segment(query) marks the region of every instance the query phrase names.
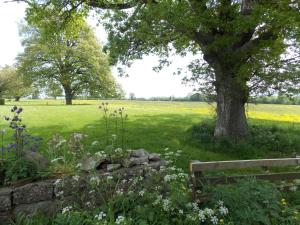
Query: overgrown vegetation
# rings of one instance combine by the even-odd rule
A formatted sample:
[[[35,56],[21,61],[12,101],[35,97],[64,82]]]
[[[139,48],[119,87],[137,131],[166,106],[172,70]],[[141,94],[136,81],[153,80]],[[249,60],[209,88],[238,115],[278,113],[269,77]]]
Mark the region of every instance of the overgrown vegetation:
[[[133,225],[137,224],[150,225],[200,225],[214,225],[218,224],[231,225],[298,225],[300,221],[298,216],[300,203],[296,200],[298,195],[296,189],[292,189],[288,195],[283,195],[275,185],[267,182],[252,180],[241,181],[235,184],[212,187],[208,186],[202,191],[212,197],[203,202],[190,183],[188,175],[180,166],[186,153],[185,149],[173,152],[164,147],[163,158],[169,162],[168,166],[161,167],[159,171],[148,168],[150,175],[145,178],[140,176],[131,178],[107,176],[107,179],[99,179],[96,173],[83,178],[88,184],[95,201],[88,201],[84,193],[77,189],[79,202],[70,203],[61,198],[63,205],[62,211],[52,218],[41,215],[37,215],[29,219],[21,215],[17,217],[16,225],[54,224],[69,225],[83,224],[116,225],[120,224]],[[114,163],[118,163],[126,158],[128,154],[126,144],[130,138],[130,128],[132,115],[127,122],[127,115],[122,107],[112,111],[114,104],[108,103],[103,103],[100,108],[103,112],[101,120],[101,130],[96,128],[97,134],[92,140],[89,135],[81,133],[73,133],[67,138],[58,134],[54,135],[48,142],[47,149],[42,153],[52,160],[50,171],[54,173],[73,174],[72,182],[79,182],[80,168],[81,159],[88,156],[107,157]],[[251,125],[251,135],[244,143],[234,143],[224,139],[217,142],[213,139],[213,120],[205,120],[199,125],[195,125],[187,131],[183,129],[186,139],[181,139],[183,143],[188,143],[218,154],[230,155],[234,158],[259,156],[261,150],[263,154],[279,153],[283,154],[292,153],[297,143],[296,135],[288,143],[281,134],[285,133],[283,128],[274,126],[263,126]],[[17,180],[26,177],[38,177],[51,174],[41,170],[34,164],[19,157],[18,151],[36,151],[40,148],[39,140],[29,134],[20,115],[24,109],[14,106],[11,111],[12,116],[5,118],[14,134],[13,143],[8,146],[13,146],[13,150],[9,152],[12,157],[8,160],[3,161],[0,167],[0,175],[4,172],[6,179]],[[54,185],[65,185],[59,179]],[[96,200],[101,198],[101,204]],[[97,111],[96,106],[92,109]],[[3,135],[9,133],[5,131]]]
[[[249,124],[249,136],[245,140],[238,142],[234,142],[226,138],[215,140],[213,136],[214,128],[215,121],[211,119],[206,120],[202,121],[198,124],[194,125],[188,130],[187,135],[187,139],[192,142],[196,145],[218,152],[226,152],[235,155],[236,157],[251,158],[259,157],[263,156],[267,154],[274,155],[286,155],[295,156],[300,149],[299,134],[295,127],[290,126],[288,130],[286,128],[282,128],[275,124],[269,125],[265,125]]]

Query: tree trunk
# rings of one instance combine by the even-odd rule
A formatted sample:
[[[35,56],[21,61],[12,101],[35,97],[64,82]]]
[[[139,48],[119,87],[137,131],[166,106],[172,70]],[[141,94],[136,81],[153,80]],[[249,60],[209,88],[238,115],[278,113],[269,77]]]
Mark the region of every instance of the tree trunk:
[[[217,105],[217,118],[216,125],[214,133],[215,138],[219,139],[225,137],[237,141],[247,136],[248,132],[247,120],[245,112],[245,104],[248,98],[248,90],[246,86],[246,82],[236,81],[235,76],[231,74],[224,74],[220,75],[216,73],[216,77]]]
[[[64,87],[65,97],[66,105],[72,105],[73,94],[72,93],[71,88],[67,87]]]
[[[21,98],[21,96],[15,96],[15,102],[19,102]]]

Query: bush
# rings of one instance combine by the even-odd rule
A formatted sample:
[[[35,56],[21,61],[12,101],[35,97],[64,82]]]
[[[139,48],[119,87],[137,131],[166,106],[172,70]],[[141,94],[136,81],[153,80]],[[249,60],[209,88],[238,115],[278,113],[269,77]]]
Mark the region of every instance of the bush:
[[[275,185],[265,181],[260,181],[253,179],[249,180],[243,180],[235,184],[225,185],[221,185],[214,189],[211,200],[212,204],[221,199],[228,208],[229,212],[228,217],[229,221],[235,225],[298,225],[300,221],[298,217],[295,217],[294,213],[298,214],[299,212],[287,206],[286,200],[282,198],[281,193],[276,189]]]
[[[214,120],[205,120],[200,123],[191,127],[187,133],[187,138],[188,142],[200,146],[205,146],[207,149],[215,151],[221,151],[234,154],[239,157],[246,158],[251,158],[260,156],[268,151],[290,153],[296,152],[300,147],[300,143],[298,140],[299,138],[296,131],[291,128],[287,130],[274,125],[272,126],[267,126],[249,125],[249,136],[245,139],[240,142],[236,143],[226,138],[215,140],[213,136],[215,124]]]
[[[0,105],[5,105],[5,99],[0,98]]]
[[[27,161],[23,158],[20,158],[16,159],[11,159],[6,161],[4,166],[5,170],[5,179],[11,181],[15,181],[19,179],[26,178],[32,178],[37,177],[38,173],[38,169],[37,165],[32,162]]]

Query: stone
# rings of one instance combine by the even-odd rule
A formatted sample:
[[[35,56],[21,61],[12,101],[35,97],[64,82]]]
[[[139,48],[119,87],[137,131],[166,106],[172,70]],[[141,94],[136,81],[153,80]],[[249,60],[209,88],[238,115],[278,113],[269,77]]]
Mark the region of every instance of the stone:
[[[133,157],[140,158],[144,157],[148,157],[149,155],[149,154],[146,150],[142,149],[137,149],[139,150],[135,150],[131,151],[131,152],[130,156]]]
[[[90,157],[85,159],[81,162],[81,170],[86,171],[91,171],[96,169],[100,169],[102,164],[105,162],[106,162],[106,161],[105,157],[104,159],[98,159],[94,157]]]
[[[0,213],[3,212],[7,212],[11,210],[12,206],[11,200],[12,190],[11,188],[4,188],[0,189]]]
[[[11,222],[13,222],[10,214],[8,214],[4,213],[6,214],[0,213],[0,225],[5,225],[14,224]]]
[[[52,216],[59,212],[59,211],[61,208],[61,202],[56,200],[52,200],[54,201],[42,201],[37,203],[29,204],[24,204],[16,206],[13,212],[14,217],[18,215],[23,214],[29,217],[31,217],[35,214],[44,214],[48,216]]]
[[[50,164],[48,160],[42,155],[36,152],[30,151],[23,151],[22,154],[22,158],[23,158],[28,161],[33,163],[41,170],[47,169],[48,168]]]
[[[122,166],[119,164],[108,164],[107,167],[107,171],[113,171],[118,169]]]
[[[127,168],[131,167],[135,165],[133,162],[134,161],[132,161],[128,158],[126,158],[121,161],[121,165],[126,168]]]
[[[52,180],[50,181],[44,181],[32,183],[14,189],[13,194],[13,204],[16,205],[25,204],[29,204],[41,201],[51,200],[53,197],[53,182]]]
[[[149,156],[147,156],[143,157],[135,158],[133,157],[129,159],[130,163],[130,164],[135,165],[141,165],[145,163],[148,163],[149,162],[148,157]]]
[[[140,165],[137,165],[129,168],[122,168],[116,171],[114,171],[112,175],[115,177],[122,179],[127,178],[125,179],[138,176],[143,176],[144,172],[144,166]]]
[[[164,160],[159,160],[161,161],[154,161],[149,163],[149,166],[153,168],[154,169],[159,170],[161,166],[166,166],[167,164],[168,163]]]
[[[81,162],[81,170],[86,171],[90,171],[95,169],[96,167],[97,161],[94,157],[90,157],[85,159]]]
[[[63,179],[58,183],[54,186],[54,194],[55,198],[64,199],[66,196],[77,195],[79,192],[82,193],[87,190],[87,186],[88,186],[86,179],[87,178],[83,176],[79,178],[78,181],[71,177],[67,177]]]
[[[160,154],[155,153],[151,153],[150,155],[149,153],[149,160],[152,161],[159,161],[160,159]]]

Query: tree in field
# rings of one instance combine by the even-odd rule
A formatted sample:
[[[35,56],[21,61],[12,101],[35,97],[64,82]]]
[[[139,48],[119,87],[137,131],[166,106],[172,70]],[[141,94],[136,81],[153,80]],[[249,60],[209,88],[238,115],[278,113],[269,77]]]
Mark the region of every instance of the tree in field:
[[[18,56],[18,68],[20,73],[24,74],[25,77],[32,82],[36,82],[43,86],[47,86],[47,89],[56,90],[60,88],[64,91],[66,103],[68,105],[72,104],[72,99],[76,96],[87,93],[95,97],[113,97],[116,93],[116,83],[111,73],[107,57],[102,51],[100,46],[92,30],[80,16],[76,17],[66,29],[59,29],[59,18],[54,9],[49,9],[45,15],[36,23],[33,21],[29,21],[29,25],[23,27],[21,31],[23,38],[23,43],[25,48],[23,53]],[[46,30],[51,27],[51,32],[46,33]]]
[[[21,97],[28,96],[31,92],[31,88],[24,80],[22,75],[18,74],[16,69],[14,67],[10,66],[6,66],[0,69],[0,98],[4,96],[7,97],[11,98],[11,97],[15,99],[15,101],[19,101]]]
[[[12,79],[15,74],[15,70],[12,68],[8,66],[4,66],[6,67],[0,68],[0,98],[4,98],[2,97],[9,91],[12,86],[13,81]]]
[[[228,137],[236,139],[243,138],[248,134],[247,121],[245,113],[245,104],[250,96],[262,92],[288,92],[299,91],[300,78],[299,73],[299,47],[296,43],[300,33],[300,12],[298,0],[163,0],[123,0],[119,1],[105,0],[67,0],[60,6],[65,16],[69,16],[74,11],[83,12],[87,9],[99,9],[105,27],[109,34],[109,42],[106,48],[110,55],[112,63],[121,63],[128,66],[134,59],[139,59],[148,54],[158,54],[161,58],[161,66],[168,64],[168,55],[175,53],[184,56],[191,52],[196,59],[192,61],[188,67],[193,75],[187,79],[199,83],[202,91],[207,91],[216,96],[217,108],[217,120],[214,134],[216,138],[223,137]],[[51,0],[31,0],[32,8],[32,14],[39,5],[59,5],[59,1]]]

